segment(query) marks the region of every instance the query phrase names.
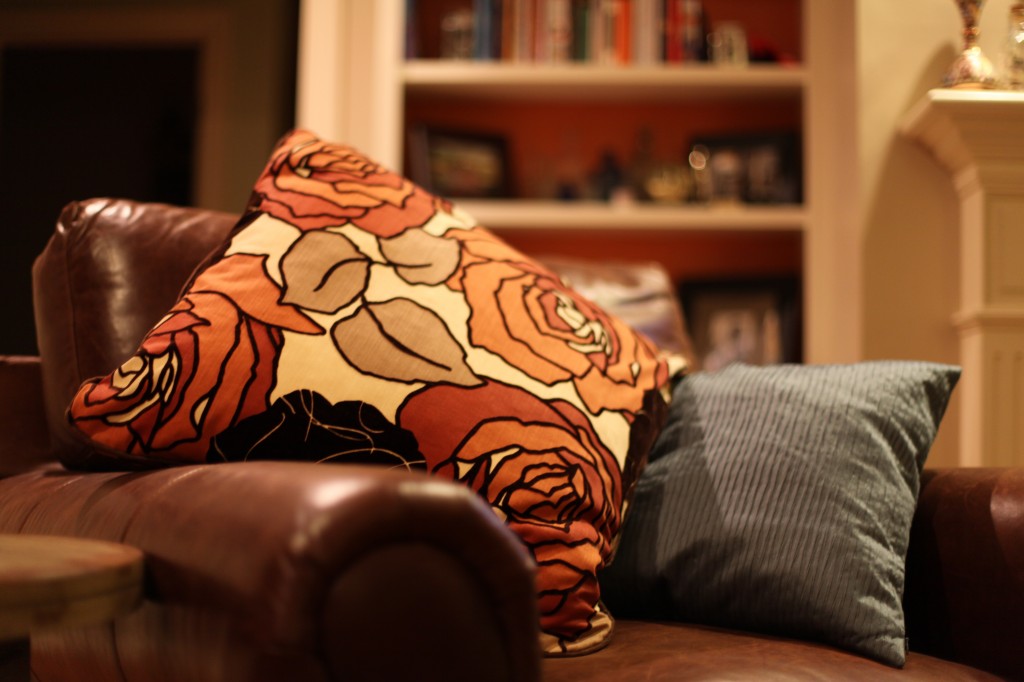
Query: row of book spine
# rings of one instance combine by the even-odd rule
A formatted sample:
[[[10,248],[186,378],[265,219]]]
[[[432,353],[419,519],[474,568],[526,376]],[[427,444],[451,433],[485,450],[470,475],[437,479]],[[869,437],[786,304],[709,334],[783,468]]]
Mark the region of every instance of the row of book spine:
[[[701,0],[473,0],[473,58],[480,60],[551,63],[575,61],[604,64],[654,64],[705,60],[707,27]]]

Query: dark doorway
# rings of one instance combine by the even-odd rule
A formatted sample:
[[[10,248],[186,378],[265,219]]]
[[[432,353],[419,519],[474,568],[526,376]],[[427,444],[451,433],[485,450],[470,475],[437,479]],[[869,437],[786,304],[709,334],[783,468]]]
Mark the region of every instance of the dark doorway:
[[[6,304],[5,321],[0,327],[0,354],[35,354],[36,346],[31,298],[31,263],[47,242],[61,209],[70,201],[102,195],[185,205],[192,204],[193,152],[196,131],[199,57],[197,48],[33,47],[7,47],[0,54],[0,204],[3,208],[4,245],[0,281]]]

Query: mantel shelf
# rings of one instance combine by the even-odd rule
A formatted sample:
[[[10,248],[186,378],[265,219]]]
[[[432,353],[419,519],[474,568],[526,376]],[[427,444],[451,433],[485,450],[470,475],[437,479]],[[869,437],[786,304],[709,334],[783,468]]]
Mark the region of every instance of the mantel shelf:
[[[750,205],[677,206],[642,204],[617,205],[598,202],[578,202],[499,200],[459,200],[458,204],[483,225],[499,229],[661,230],[678,231],[755,231],[800,232],[805,229],[806,217],[804,207],[797,205],[754,206]]]
[[[1024,126],[1024,92],[979,90],[932,89],[908,112],[901,125],[902,133],[918,141],[931,151],[946,168],[955,174],[983,160],[996,162],[1024,158],[1024,135],[1020,134]]]
[[[754,64],[744,67],[724,67],[706,63],[677,65],[631,66],[608,66],[572,63],[563,65],[443,60],[414,60],[405,63],[402,74],[407,92],[411,95],[421,94],[459,96],[502,100],[531,98],[615,101],[622,98],[642,99],[654,101],[682,101],[694,99],[755,99],[799,97],[805,84],[806,72],[800,64]]]

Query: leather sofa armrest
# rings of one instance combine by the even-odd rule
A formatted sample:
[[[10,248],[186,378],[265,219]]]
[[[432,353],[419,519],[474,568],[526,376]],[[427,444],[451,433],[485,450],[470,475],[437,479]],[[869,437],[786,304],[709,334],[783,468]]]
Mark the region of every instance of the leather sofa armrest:
[[[23,472],[51,459],[49,437],[47,432],[42,390],[41,366],[40,359],[35,356],[22,356],[0,355],[0,477]]]
[[[532,562],[523,546],[479,497],[463,486],[419,473],[368,467],[278,462],[251,462],[192,466],[141,473],[76,473],[51,468],[0,481],[0,530],[14,528],[23,533],[66,534],[117,540],[140,548],[147,554],[147,604],[112,630],[116,641],[89,646],[90,655],[109,650],[118,660],[97,662],[80,679],[103,679],[108,670],[122,669],[127,680],[383,680],[539,680],[538,621]],[[85,668],[81,649],[64,643],[47,656],[45,642],[34,642],[33,670]],[[70,647],[65,664],[56,660]],[[110,627],[97,636],[112,636]]]
[[[964,468],[925,471],[911,535],[904,600],[910,648],[1016,679],[1024,669],[1024,576],[1024,469]]]

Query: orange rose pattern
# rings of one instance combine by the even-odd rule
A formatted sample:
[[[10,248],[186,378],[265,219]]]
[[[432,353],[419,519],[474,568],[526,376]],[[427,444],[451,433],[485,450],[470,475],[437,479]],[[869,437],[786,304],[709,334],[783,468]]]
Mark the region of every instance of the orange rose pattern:
[[[472,313],[469,323],[471,342],[500,355],[532,377],[548,385],[571,379],[588,409],[595,415],[606,409],[635,413],[641,408],[645,394],[666,383],[668,370],[664,360],[650,342],[564,285],[556,275],[484,231],[475,229],[472,238],[464,240],[465,260],[455,285],[465,293]]]
[[[612,540],[621,525],[622,482],[617,460],[602,443],[581,411],[564,401],[544,401],[518,388],[491,383],[476,389],[437,385],[412,396],[399,413],[399,426],[416,434],[428,471],[465,483],[491,502],[532,552],[537,563],[542,630],[564,643],[585,639],[591,629],[599,594],[596,573],[611,553]]]
[[[388,466],[426,467],[435,474],[466,483],[483,496],[521,538],[536,559],[544,648],[549,653],[580,653],[599,648],[610,634],[612,619],[602,610],[596,572],[610,560],[623,509],[665,415],[669,364],[647,340],[563,284],[553,273],[477,226],[456,209],[348,147],[324,142],[299,130],[282,140],[255,186],[252,204],[223,248],[194,279],[179,302],[145,339],[138,352],[107,377],[84,383],[68,412],[71,423],[95,442],[138,458],[162,463],[287,458],[329,462],[372,461]]]
[[[200,274],[189,291],[147,336],[137,353],[109,376],[82,385],[71,406],[72,423],[96,442],[125,453],[171,459],[203,462],[211,439],[243,416],[265,410],[275,379],[275,360],[281,346],[283,328],[304,333],[324,333],[316,324],[291,307],[273,304],[281,293],[265,273],[262,259],[239,255],[224,258]]]
[[[304,230],[318,229],[350,223],[381,237],[394,236],[410,228],[421,226],[445,205],[424,190],[393,172],[386,170],[349,147],[323,142],[310,133],[299,130],[281,141],[254,189],[253,209],[267,213]]]

